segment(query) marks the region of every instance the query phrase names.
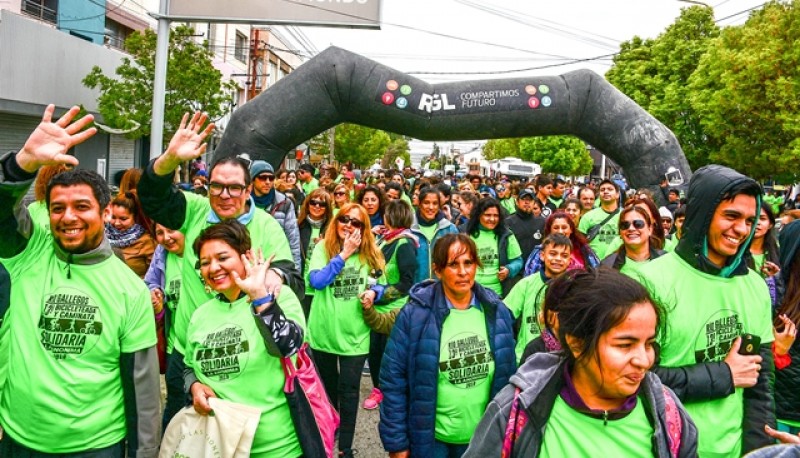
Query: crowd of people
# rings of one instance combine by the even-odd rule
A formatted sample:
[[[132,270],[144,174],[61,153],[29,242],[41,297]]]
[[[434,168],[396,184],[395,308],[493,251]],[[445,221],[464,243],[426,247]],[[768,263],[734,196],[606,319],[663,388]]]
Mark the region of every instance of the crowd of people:
[[[298,457],[304,454],[285,396],[281,360],[308,344],[328,398],[342,417],[337,436],[339,456],[352,457],[359,409],[380,409],[379,435],[390,457],[585,456],[726,457],[800,452],[800,351],[795,338],[800,311],[800,222],[792,222],[796,202],[765,195],[760,183],[731,169],[713,164],[696,170],[687,189],[671,188],[666,180],[658,190],[623,190],[614,179],[578,184],[541,174],[530,182],[502,176],[427,176],[411,169],[360,171],[346,164],[338,168],[304,163],[292,171],[244,156],[226,156],[205,164],[206,138],[214,127],[203,114],[186,115],[164,152],[144,169],[126,170],[114,192],[97,173],[80,168],[70,149],[94,135],[90,115],[76,120],[77,106],[55,121],[52,105],[21,149],[0,159],[0,456],[145,457],[158,455],[161,435],[173,417],[187,405],[203,415],[211,414],[210,397],[257,407],[261,415],[251,448],[251,456]],[[360,400],[361,373],[369,373],[373,390]],[[188,183],[181,185],[175,177],[183,164],[191,165]],[[160,373],[167,388],[162,407]]]

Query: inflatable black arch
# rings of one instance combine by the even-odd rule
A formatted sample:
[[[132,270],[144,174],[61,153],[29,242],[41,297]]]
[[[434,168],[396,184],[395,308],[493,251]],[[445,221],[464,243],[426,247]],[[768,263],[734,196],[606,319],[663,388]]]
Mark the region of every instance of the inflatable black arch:
[[[246,153],[252,158],[266,160],[276,167],[293,147],[344,121],[431,141],[470,140],[566,134],[575,135],[605,153],[622,167],[631,185],[635,188],[656,186],[668,171],[678,171],[687,182],[691,174],[688,163],[673,133],[660,122],[598,75],[588,70],[573,71],[559,76],[533,77],[431,84],[340,48],[330,47],[235,111],[215,152],[215,158]]]

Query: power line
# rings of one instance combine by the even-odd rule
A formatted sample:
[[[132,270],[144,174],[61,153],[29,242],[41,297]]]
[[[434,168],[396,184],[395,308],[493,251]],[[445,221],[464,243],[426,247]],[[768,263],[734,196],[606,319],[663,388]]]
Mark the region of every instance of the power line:
[[[98,3],[94,0],[88,0],[94,4],[103,7],[103,13],[101,14],[79,18],[59,19],[59,24],[65,22],[75,22],[98,18],[106,16],[108,12],[114,12],[121,9],[127,0],[123,0],[117,7],[113,9],[107,10],[105,5]]]
[[[503,70],[489,71],[467,72],[439,72],[419,71],[405,72],[409,74],[430,75],[482,75],[505,74],[545,69],[571,65],[577,63],[601,60],[609,60],[618,54],[616,53],[580,59],[574,59],[568,62],[544,65],[519,69]]]

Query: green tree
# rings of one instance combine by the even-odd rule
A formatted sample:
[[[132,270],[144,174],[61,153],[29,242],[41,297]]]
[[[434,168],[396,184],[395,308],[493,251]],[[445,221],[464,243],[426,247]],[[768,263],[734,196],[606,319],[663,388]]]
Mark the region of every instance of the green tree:
[[[232,106],[232,94],[237,86],[232,82],[222,82],[222,74],[212,66],[213,54],[203,45],[197,43],[193,40],[194,30],[190,27],[181,25],[171,30],[166,88],[164,139],[169,139],[178,126],[184,112],[205,111],[211,119],[217,119],[228,113]],[[85,86],[93,89],[99,87],[101,94],[98,99],[98,108],[106,124],[116,129],[133,129],[127,136],[134,139],[150,134],[152,114],[153,83],[155,72],[156,33],[150,29],[142,33],[134,33],[125,41],[125,49],[130,54],[115,71],[115,75],[108,76],[97,66],[82,80]]]
[[[483,146],[482,152],[485,159],[488,160],[492,160],[501,159],[507,157],[521,157],[520,152],[520,138],[504,138],[502,139],[496,139],[488,140]]]
[[[717,142],[709,135],[700,122],[700,116],[691,102],[692,90],[688,87],[687,82],[696,69],[701,58],[720,32],[714,21],[713,9],[699,6],[684,8],[674,23],[655,39],[644,40],[638,37],[623,43],[611,69],[604,75],[611,83],[672,130],[678,139],[690,165],[694,168],[707,164],[711,153],[716,150]]]
[[[689,81],[689,89],[693,92],[692,105],[699,114],[702,127],[719,142],[719,149],[710,155],[710,159],[740,170],[756,178],[764,179],[770,176],[784,182],[796,182],[800,171],[800,56],[800,2],[795,0],[787,3],[770,2],[763,9],[753,12],[745,25],[725,28],[720,37],[713,42]]]
[[[521,139],[519,145],[522,159],[540,164],[543,173],[561,174],[567,176],[579,176],[589,174],[592,169],[593,162],[584,142],[574,136],[546,136],[542,137],[530,137]]]
[[[396,168],[395,160],[399,157],[404,160],[404,164],[409,165],[411,164],[411,157],[410,157],[408,141],[403,136],[399,136],[394,139],[386,149],[386,151],[381,162],[381,167],[384,169],[391,169]],[[390,138],[394,134],[389,134]]]
[[[343,162],[352,161],[356,166],[363,167],[367,167],[373,164],[375,159],[382,158],[392,142],[392,140],[386,132],[355,124],[343,123],[336,127],[334,146],[334,155],[339,162]]]

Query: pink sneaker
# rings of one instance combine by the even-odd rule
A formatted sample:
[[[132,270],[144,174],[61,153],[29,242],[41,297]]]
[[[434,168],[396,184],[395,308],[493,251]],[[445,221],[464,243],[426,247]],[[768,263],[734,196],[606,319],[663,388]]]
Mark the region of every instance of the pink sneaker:
[[[369,410],[373,410],[377,408],[383,399],[383,395],[380,389],[374,387],[372,391],[363,403],[363,408]]]

